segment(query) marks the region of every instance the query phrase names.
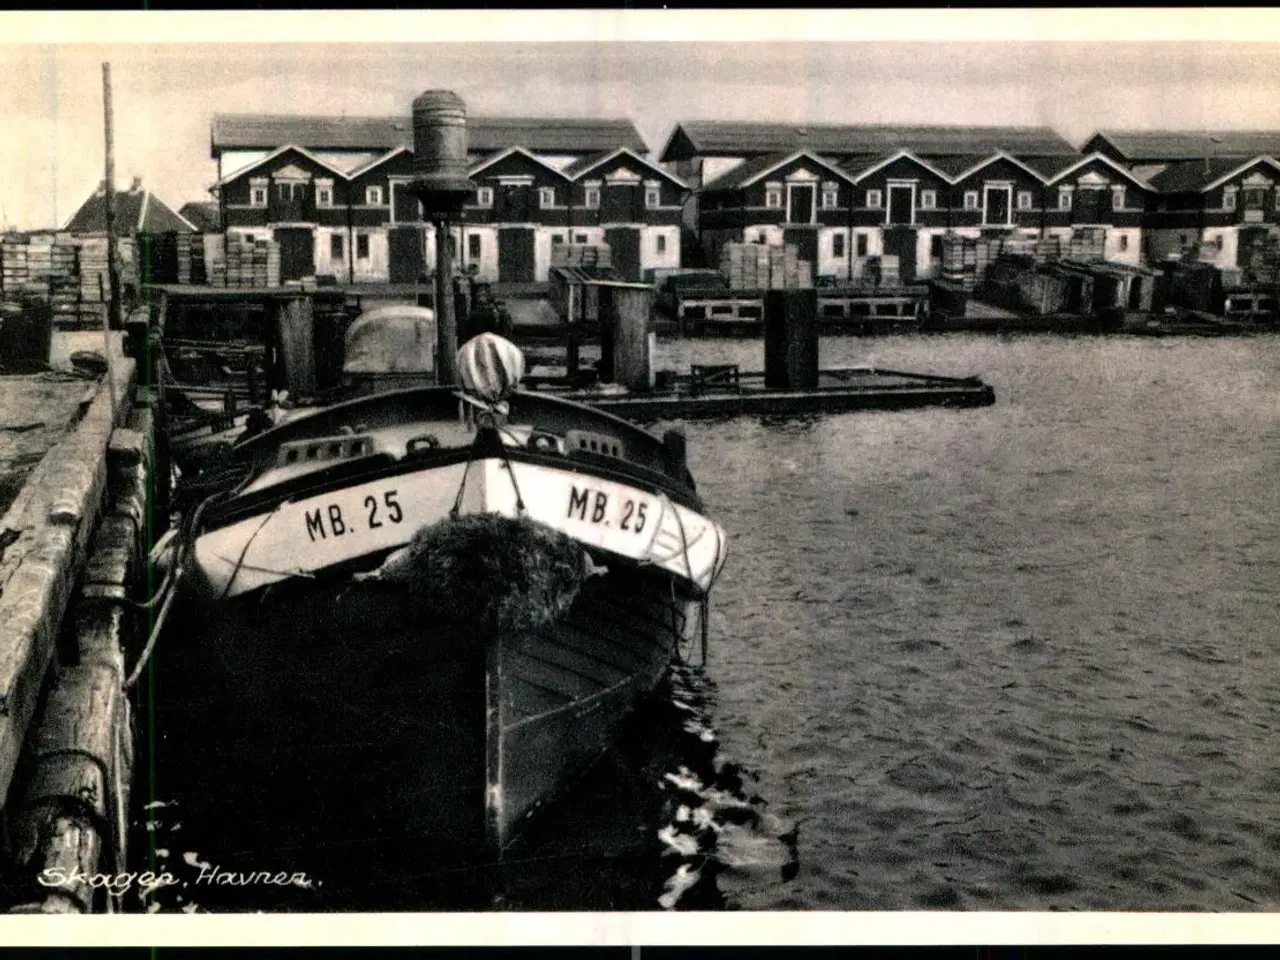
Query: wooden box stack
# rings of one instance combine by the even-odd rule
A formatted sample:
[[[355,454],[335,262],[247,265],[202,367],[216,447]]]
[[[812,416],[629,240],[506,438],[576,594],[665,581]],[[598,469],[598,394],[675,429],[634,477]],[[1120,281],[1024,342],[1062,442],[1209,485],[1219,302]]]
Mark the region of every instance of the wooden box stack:
[[[226,235],[223,262],[213,264],[209,272],[209,282],[215,286],[238,287],[276,287],[280,285],[280,252],[278,243],[264,238],[249,242],[237,235]]]
[[[612,267],[610,245],[602,244],[554,244],[551,249],[551,267],[587,266],[594,267]]]
[[[187,233],[178,233],[176,237],[177,267],[177,283],[181,285],[187,285],[191,283],[193,238],[198,241],[198,235]]]
[[[813,287],[812,262],[798,259],[798,250],[793,244],[779,247],[750,243],[727,243],[721,250],[719,269],[732,290],[799,289]]]
[[[1097,262],[1105,259],[1105,228],[1078,228],[1073,231],[1070,239],[1068,255],[1069,259],[1085,262]]]

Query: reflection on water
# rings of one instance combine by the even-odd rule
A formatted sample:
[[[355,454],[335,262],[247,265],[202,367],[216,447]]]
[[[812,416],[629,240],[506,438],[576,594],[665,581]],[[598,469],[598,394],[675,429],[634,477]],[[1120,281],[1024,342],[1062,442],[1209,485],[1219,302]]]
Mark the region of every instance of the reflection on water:
[[[128,909],[152,912],[191,912],[382,909],[387,910],[580,910],[732,909],[742,893],[767,889],[797,874],[796,830],[776,818],[754,788],[756,776],[723,756],[712,724],[714,686],[699,669],[678,664],[653,697],[628,721],[617,742],[574,790],[555,804],[509,848],[501,865],[404,863],[393,849],[345,850],[342,869],[326,868],[320,850],[341,843],[341,817],[336,815],[327,833],[315,835],[315,851],[293,851],[290,865],[282,870],[276,838],[208,820],[208,797],[183,792],[143,804],[134,825],[135,870],[152,869],[162,885],[131,890]],[[351,802],[358,805],[360,786],[353,784]],[[271,862],[275,873],[257,867]]]

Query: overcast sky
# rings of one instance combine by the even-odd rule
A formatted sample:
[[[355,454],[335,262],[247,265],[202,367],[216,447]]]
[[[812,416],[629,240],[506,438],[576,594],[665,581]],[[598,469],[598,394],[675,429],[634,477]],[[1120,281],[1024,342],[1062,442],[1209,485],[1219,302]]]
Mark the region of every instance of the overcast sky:
[[[113,82],[117,182],[123,186],[136,174],[170,206],[206,199],[217,170],[209,155],[210,119],[215,112],[409,114],[411,99],[425,89],[444,87],[459,93],[475,115],[629,116],[656,155],[677,122],[692,119],[779,120],[793,122],[895,122],[1050,125],[1077,145],[1097,128],[1280,129],[1280,45],[1219,42],[862,42],[698,43],[683,42],[327,44],[13,44],[0,40],[0,220],[19,228],[60,227],[101,179],[103,164],[101,62],[110,60]]]

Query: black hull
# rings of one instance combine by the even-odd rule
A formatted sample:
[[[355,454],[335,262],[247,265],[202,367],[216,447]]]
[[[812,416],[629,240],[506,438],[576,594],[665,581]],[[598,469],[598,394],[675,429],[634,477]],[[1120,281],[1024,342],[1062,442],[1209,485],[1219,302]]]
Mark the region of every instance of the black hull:
[[[566,615],[536,635],[496,637],[440,630],[401,588],[383,584],[298,581],[215,605],[188,605],[158,646],[153,695],[163,758],[154,765],[153,797],[196,797],[206,858],[221,850],[238,851],[246,869],[338,871],[347,879],[355,860],[377,848],[420,866],[494,859],[549,800],[566,790],[607,749],[635,704],[657,686],[672,658],[685,607],[673,603],[672,581],[650,570],[619,568],[586,582]]]

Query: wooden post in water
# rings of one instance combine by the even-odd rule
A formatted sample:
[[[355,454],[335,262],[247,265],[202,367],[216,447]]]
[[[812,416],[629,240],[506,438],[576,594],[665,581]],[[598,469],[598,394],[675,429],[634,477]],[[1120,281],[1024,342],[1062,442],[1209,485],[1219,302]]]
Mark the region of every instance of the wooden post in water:
[[[607,326],[610,331],[613,381],[634,391],[646,391],[652,389],[654,382],[651,358],[653,350],[651,320],[653,291],[646,286],[610,286],[601,288],[601,308],[602,330]]]
[[[277,308],[277,327],[285,371],[285,379],[290,396],[295,402],[300,398],[313,396],[316,388],[315,360],[313,344],[314,336],[314,321],[311,297],[301,296],[285,299]]]
[[[765,384],[767,388],[789,390],[810,390],[818,388],[818,348],[817,289],[798,290],[766,290],[764,308]]]
[[[121,308],[119,288],[120,284],[117,267],[117,250],[115,228],[115,204],[113,138],[113,115],[110,72],[110,64],[105,61],[102,65],[103,75],[104,129],[105,141],[105,174],[104,192],[107,247],[108,303],[108,324],[110,329],[117,330],[122,328]]]

